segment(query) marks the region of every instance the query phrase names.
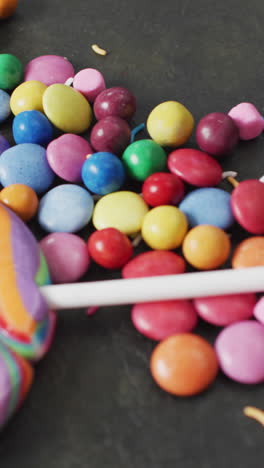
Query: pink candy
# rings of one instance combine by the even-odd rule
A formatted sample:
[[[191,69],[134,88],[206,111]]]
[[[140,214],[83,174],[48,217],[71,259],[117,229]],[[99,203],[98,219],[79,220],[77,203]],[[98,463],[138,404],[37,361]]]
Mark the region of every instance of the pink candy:
[[[51,167],[56,174],[63,179],[70,182],[81,182],[81,172],[83,164],[86,160],[86,156],[93,153],[93,151],[89,143],[83,138],[77,135],[71,134],[65,134],[49,143],[47,150],[47,158]]]
[[[264,295],[257,303],[255,306],[254,311],[254,315],[256,319],[260,322],[264,324]]]
[[[228,114],[234,121],[239,130],[239,135],[240,139],[244,140],[248,140],[253,139],[260,135],[264,129],[264,120],[261,115],[253,104],[244,102],[239,104],[231,109]]]
[[[259,383],[264,381],[264,326],[256,321],[244,321],[230,325],[226,328],[218,335],[215,345],[216,351],[222,371],[230,378],[238,382],[246,384],[252,384]]]
[[[72,64],[65,58],[60,56],[52,55],[44,55],[36,58],[30,61],[26,67],[25,72],[24,81],[36,80],[41,82],[48,86],[57,83],[65,83],[68,78],[73,77],[75,73]]]
[[[131,314],[132,321],[136,329],[141,333],[151,339],[159,341],[176,334],[189,332],[194,329],[197,324],[197,314],[191,302],[186,300],[175,300],[171,301],[163,301],[151,303],[143,303],[134,305]]]
[[[90,260],[86,244],[81,238],[76,235],[68,233],[53,233],[43,238],[40,243],[40,246],[47,261],[52,281],[55,283],[68,283],[78,281],[86,272],[90,265]]]
[[[96,98],[106,87],[104,79],[102,74],[98,70],[90,68],[82,70],[74,77],[73,86],[74,88],[86,97],[88,101],[93,102]]]

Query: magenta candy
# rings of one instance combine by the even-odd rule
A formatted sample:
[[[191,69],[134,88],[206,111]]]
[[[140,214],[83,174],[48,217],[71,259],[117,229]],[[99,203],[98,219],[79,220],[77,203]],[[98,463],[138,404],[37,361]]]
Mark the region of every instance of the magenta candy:
[[[264,324],[264,295],[257,303],[254,308],[254,315],[256,319],[260,322]]]
[[[208,187],[218,185],[222,178],[222,169],[219,163],[215,159],[203,152],[195,149],[184,148],[182,149],[175,150],[169,154],[168,161],[168,167],[170,171],[180,177],[181,179],[190,184],[199,187]]]
[[[221,296],[208,297],[198,298],[194,299],[194,306],[200,317],[204,320],[216,326],[226,326],[236,322],[248,319],[253,316],[253,311],[256,301],[256,295],[252,293],[253,294],[237,294]]]
[[[169,275],[184,273],[186,268],[186,264],[184,259],[177,254],[173,252],[159,250],[161,251],[149,251],[138,255],[127,263],[122,270],[122,278],[134,278],[154,276]]]
[[[240,139],[244,140],[248,140],[253,139],[259,136],[263,132],[264,126],[264,120],[262,116],[254,105],[250,103],[244,102],[234,107],[230,110],[228,114],[234,121],[236,125],[239,130],[239,135]]]
[[[256,321],[243,321],[231,325],[225,328],[218,336],[215,345],[216,352],[218,357],[220,366],[225,374],[232,379],[238,382],[246,384],[256,384],[264,381],[264,326]]]
[[[94,104],[94,112],[97,119],[98,120],[102,119],[108,116],[116,116],[126,120],[130,120],[133,116],[136,110],[136,99],[134,95],[127,89],[122,87],[115,87],[104,90],[97,97]]]
[[[65,83],[68,78],[73,77],[75,73],[72,64],[65,58],[60,56],[52,55],[44,55],[36,58],[30,61],[26,67],[25,72],[24,81],[36,80],[41,82],[48,86],[57,83]]]
[[[204,151],[215,156],[222,156],[227,154],[234,149],[238,142],[239,138],[239,131],[231,117],[223,113],[211,113],[202,118],[198,124],[196,132],[196,140],[199,147]]]
[[[97,70],[92,68],[88,68],[80,71],[74,78],[73,85],[74,89],[75,89],[85,96],[88,101],[93,103],[97,96],[106,88],[104,79],[102,74]]]
[[[81,170],[87,156],[93,153],[93,151],[89,143],[83,138],[77,135],[71,134],[64,134],[50,143],[47,148],[47,158],[50,166],[57,175],[63,179],[70,182],[81,182]]]
[[[186,300],[175,300],[171,301],[162,301],[158,302],[137,304],[133,306],[131,315],[132,321],[136,329],[141,333],[151,339],[159,341],[176,334],[189,332],[195,328],[197,324],[197,314],[191,302]]]
[[[263,207],[264,197],[264,183],[254,179],[250,179],[242,182],[233,190],[231,197],[231,205],[233,214],[237,221],[244,229],[253,234],[264,234],[264,211]]]
[[[91,134],[91,143],[94,149],[99,152],[109,152],[117,155],[122,154],[130,142],[130,128],[127,122],[119,117],[113,116],[108,116],[99,121],[93,128]]]
[[[58,233],[53,233],[43,238],[40,243],[41,249],[46,259],[48,265],[51,278],[54,283],[68,283],[78,281],[86,272],[90,265],[90,260],[86,244],[81,238],[74,234],[57,232]]]

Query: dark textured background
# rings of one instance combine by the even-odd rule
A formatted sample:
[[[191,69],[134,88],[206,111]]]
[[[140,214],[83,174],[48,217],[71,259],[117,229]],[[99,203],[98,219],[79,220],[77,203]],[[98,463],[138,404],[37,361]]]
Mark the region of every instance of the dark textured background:
[[[153,343],[136,333],[129,320],[129,307],[104,309],[91,319],[86,318],[81,310],[60,313],[56,339],[50,353],[37,367],[34,386],[22,409],[3,432],[0,439],[0,466],[4,468],[136,468],[260,468],[263,464],[264,433],[261,426],[241,415],[243,406],[249,404],[264,408],[264,386],[243,387],[220,376],[214,386],[206,394],[186,400],[173,398],[157,388],[150,378],[148,364]],[[209,112],[226,111],[239,102],[246,100],[254,103],[263,111],[264,64],[263,41],[264,3],[260,0],[223,0],[219,2],[210,0],[136,0],[132,2],[117,0],[21,0],[17,14],[10,21],[0,23],[0,52],[14,53],[26,64],[30,59],[43,54],[56,54],[67,56],[78,70],[87,66],[98,67],[105,75],[108,86],[121,84],[131,89],[138,98],[137,124],[142,122],[153,107],[161,101],[175,99],[185,104],[197,119]],[[240,179],[248,177],[260,177],[263,173],[264,138],[260,137],[257,141],[242,144],[225,162],[225,168],[238,170]],[[107,57],[99,57],[92,52],[89,46],[96,42],[111,52]],[[217,330],[203,325],[197,330],[212,341]],[[87,279],[106,278],[108,274],[93,267]],[[7,124],[3,130],[6,135],[11,136]]]

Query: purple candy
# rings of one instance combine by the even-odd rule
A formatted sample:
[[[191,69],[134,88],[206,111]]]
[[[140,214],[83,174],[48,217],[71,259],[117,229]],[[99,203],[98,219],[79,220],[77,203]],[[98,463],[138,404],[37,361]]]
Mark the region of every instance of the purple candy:
[[[256,384],[264,381],[264,326],[256,321],[243,321],[231,325],[222,330],[216,339],[215,347],[221,369],[228,377],[238,382],[246,384]]]
[[[204,151],[214,156],[222,156],[227,154],[234,149],[239,139],[239,131],[232,118],[225,114],[216,112],[209,114],[202,118],[198,124],[196,132],[196,140],[199,147]]]
[[[93,128],[91,134],[91,143],[94,149],[98,152],[109,152],[117,155],[122,154],[130,142],[130,128],[127,122],[119,117],[113,116],[108,116],[98,122]]]
[[[115,87],[104,90],[97,97],[94,104],[94,112],[97,119],[98,120],[102,119],[108,116],[116,116],[126,120],[130,120],[133,116],[136,110],[136,99],[132,93],[128,89],[121,87]]]
[[[9,143],[4,136],[0,135],[0,155],[5,151],[10,148],[10,144]]]

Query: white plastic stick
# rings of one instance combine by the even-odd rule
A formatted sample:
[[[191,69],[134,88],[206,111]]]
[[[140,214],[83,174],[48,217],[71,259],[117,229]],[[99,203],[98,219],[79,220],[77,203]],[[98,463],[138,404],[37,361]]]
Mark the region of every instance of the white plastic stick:
[[[255,268],[221,270],[209,272],[189,273],[177,275],[130,279],[112,280],[93,282],[45,286],[41,288],[42,293],[50,306],[55,309],[61,309],[80,308],[90,306],[117,305],[156,301],[230,294],[253,292],[260,292],[264,291],[264,267],[253,267]]]

